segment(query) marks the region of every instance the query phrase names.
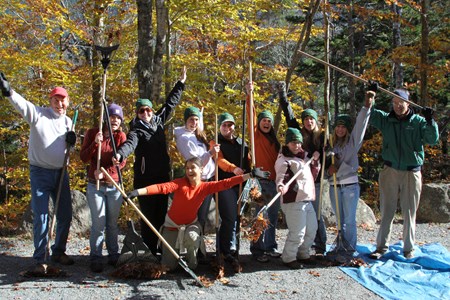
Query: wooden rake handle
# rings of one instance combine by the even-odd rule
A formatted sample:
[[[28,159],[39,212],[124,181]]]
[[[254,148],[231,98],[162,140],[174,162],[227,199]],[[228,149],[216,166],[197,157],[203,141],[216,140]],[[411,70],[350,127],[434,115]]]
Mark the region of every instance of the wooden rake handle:
[[[101,169],[103,173],[109,180],[120,192],[129,205],[133,207],[138,214],[157,236],[161,241],[169,250],[174,256],[177,260],[181,259],[177,252],[173,249],[159,232],[151,223],[146,217],[134,203],[131,199],[128,198],[126,194],[123,190],[114,180],[102,166]]]

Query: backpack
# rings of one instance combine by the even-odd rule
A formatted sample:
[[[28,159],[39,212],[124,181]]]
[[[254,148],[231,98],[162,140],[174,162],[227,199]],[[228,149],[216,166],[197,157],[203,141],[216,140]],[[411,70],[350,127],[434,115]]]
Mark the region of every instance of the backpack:
[[[290,203],[295,202],[299,186],[298,185],[296,179],[295,181],[291,183],[288,190],[282,197],[282,202],[285,203]],[[288,167],[284,176],[283,183],[284,184],[285,184],[295,175],[293,171],[291,170],[291,166],[290,162],[286,161]]]

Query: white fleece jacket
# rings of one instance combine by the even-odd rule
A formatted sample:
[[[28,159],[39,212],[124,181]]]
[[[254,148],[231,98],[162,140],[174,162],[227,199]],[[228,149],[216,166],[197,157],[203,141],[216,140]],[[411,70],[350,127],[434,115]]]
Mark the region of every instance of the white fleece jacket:
[[[63,167],[64,159],[66,151],[66,144],[65,140],[67,131],[71,130],[72,124],[71,119],[65,115],[58,116],[51,107],[39,107],[26,100],[16,92],[12,91],[12,95],[8,98],[10,102],[30,126],[30,133],[28,151],[28,157],[30,165],[36,166],[49,169],[59,169]]]

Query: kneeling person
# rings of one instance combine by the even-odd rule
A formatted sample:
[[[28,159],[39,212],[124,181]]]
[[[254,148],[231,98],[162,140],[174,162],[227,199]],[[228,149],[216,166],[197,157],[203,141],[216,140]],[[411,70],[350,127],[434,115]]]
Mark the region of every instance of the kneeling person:
[[[175,179],[169,182],[158,184],[154,184],[141,189],[135,190],[128,194],[129,198],[145,195],[162,194],[166,194],[173,193],[173,198],[171,206],[167,213],[164,224],[161,229],[162,235],[171,247],[179,254],[186,256],[187,264],[190,269],[194,269],[198,266],[197,253],[200,248],[205,253],[204,244],[202,247],[202,233],[200,224],[197,218],[197,213],[206,195],[229,189],[238,184],[250,178],[250,174],[241,175],[218,181],[212,181],[206,182],[201,180],[202,168],[202,163],[200,158],[194,157],[187,160],[185,164],[185,177]],[[163,245],[162,257],[161,264],[167,266],[170,270],[174,270],[178,266],[178,261],[165,245]],[[256,176],[264,175],[262,171],[256,170],[254,172]]]

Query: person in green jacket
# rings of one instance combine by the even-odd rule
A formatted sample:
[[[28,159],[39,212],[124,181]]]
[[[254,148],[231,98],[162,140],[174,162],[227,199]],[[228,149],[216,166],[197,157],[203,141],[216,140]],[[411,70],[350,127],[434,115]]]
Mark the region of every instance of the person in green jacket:
[[[390,237],[393,219],[397,208],[397,202],[399,198],[403,219],[403,253],[406,259],[414,258],[415,225],[416,213],[418,208],[422,185],[421,167],[424,161],[424,144],[435,145],[439,136],[437,123],[433,120],[433,110],[427,107],[422,109],[423,117],[418,115],[409,107],[409,103],[400,98],[409,99],[409,93],[403,89],[398,89],[393,92],[399,96],[392,99],[393,110],[389,113],[376,109],[371,112],[370,124],[380,130],[383,136],[382,155],[384,166],[379,176],[381,222],[377,237],[377,248],[369,257],[379,260],[388,250],[388,245]]]

